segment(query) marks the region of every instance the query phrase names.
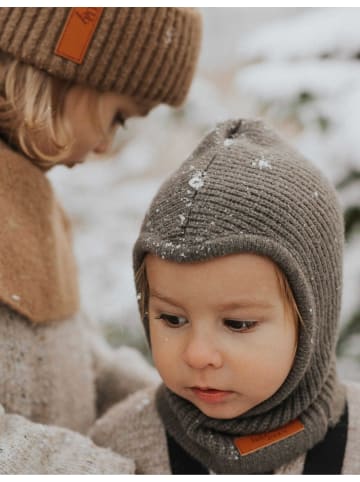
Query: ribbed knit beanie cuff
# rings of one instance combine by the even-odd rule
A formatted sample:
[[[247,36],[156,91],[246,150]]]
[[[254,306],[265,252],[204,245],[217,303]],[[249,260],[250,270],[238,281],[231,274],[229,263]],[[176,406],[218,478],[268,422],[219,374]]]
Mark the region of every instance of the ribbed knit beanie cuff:
[[[113,91],[120,94],[126,94],[137,98],[176,106],[183,102],[189,89],[194,73],[199,53],[201,37],[201,17],[197,10],[190,8],[123,7],[119,8],[81,7],[72,8],[64,7],[39,7],[33,8],[15,7],[13,8],[0,8],[0,50],[23,62],[45,71],[56,77],[76,83],[84,84],[102,91]]]

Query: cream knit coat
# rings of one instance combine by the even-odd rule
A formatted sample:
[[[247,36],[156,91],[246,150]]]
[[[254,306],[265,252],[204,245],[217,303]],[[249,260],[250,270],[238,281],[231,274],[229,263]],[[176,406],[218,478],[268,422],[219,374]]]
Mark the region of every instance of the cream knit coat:
[[[127,347],[116,350],[110,348],[90,320],[80,313],[69,319],[47,324],[35,325],[4,306],[0,306],[0,401],[6,412],[19,414],[35,422],[62,426],[85,434],[98,415],[112,404],[134,391],[156,381],[158,376],[137,351]]]
[[[124,474],[134,473],[134,463],[130,460],[113,453],[109,450],[98,447],[88,438],[69,430],[56,427],[33,423],[18,415],[6,415],[0,404],[0,474]]]
[[[104,416],[97,420],[90,432],[92,439],[99,445],[110,448],[115,451],[133,459],[136,465],[136,474],[171,474],[165,431],[155,405],[155,388],[150,388],[138,392],[130,396],[124,401],[111,408]],[[360,384],[347,383],[346,388],[349,412],[349,423],[346,450],[343,465],[343,474],[360,474]],[[302,473],[306,454],[279,469],[274,474],[281,474],[294,475]]]

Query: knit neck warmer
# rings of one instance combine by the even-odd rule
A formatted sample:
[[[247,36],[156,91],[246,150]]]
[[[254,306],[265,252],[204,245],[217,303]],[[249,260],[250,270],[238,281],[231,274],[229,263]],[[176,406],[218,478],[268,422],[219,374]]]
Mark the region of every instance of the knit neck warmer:
[[[49,182],[44,173],[29,160],[0,140],[0,217],[1,221],[0,236],[0,301],[35,323],[64,319],[76,313],[79,306],[76,265],[73,255],[69,221],[56,199]]]
[[[191,455],[209,469],[218,474],[258,474],[269,473],[290,462],[313,447],[317,443],[323,439],[328,429],[337,423],[343,411],[345,402],[345,390],[337,379],[334,360],[329,371],[322,383],[311,382],[311,377],[306,377],[285,399],[280,400],[279,391],[271,398],[239,417],[226,420],[220,420],[208,417],[193,404],[173,393],[163,385],[159,387],[156,397],[158,411],[168,433]],[[254,451],[242,454],[235,444],[235,439],[239,437],[251,436],[252,440],[256,440],[255,434],[269,434],[261,438]],[[275,431],[273,438],[268,432]],[[288,428],[282,428],[288,424]],[[266,439],[265,443],[260,441]]]

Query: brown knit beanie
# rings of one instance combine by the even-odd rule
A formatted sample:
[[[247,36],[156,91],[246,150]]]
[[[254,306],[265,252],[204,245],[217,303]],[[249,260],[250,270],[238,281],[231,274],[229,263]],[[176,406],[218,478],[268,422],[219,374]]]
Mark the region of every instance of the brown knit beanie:
[[[123,7],[119,8],[85,7],[63,7],[43,8],[15,7],[13,8],[0,8],[0,50],[23,62],[45,71],[54,76],[76,83],[84,84],[102,91],[111,91],[150,101],[161,102],[176,106],[182,103],[189,89],[198,57],[201,37],[201,18],[197,10],[190,8]]]
[[[218,125],[200,144],[194,152],[162,186],[153,201],[143,223],[139,237],[134,248],[134,270],[137,271],[146,253],[152,253],[165,259],[182,263],[205,260],[234,253],[247,252],[268,256],[282,269],[290,284],[303,321],[300,325],[297,351],[293,367],[284,383],[275,394],[240,417],[230,420],[209,419],[196,408],[164,387],[158,393],[158,409],[168,431],[181,445],[206,466],[218,473],[258,473],[269,471],[301,455],[323,438],[329,426],[334,425],[340,417],[344,404],[343,388],[337,380],[335,348],[342,287],[343,217],[335,190],[319,171],[260,121],[244,120],[233,120]],[[286,439],[242,457],[234,446],[232,437],[264,432],[279,428],[299,417],[305,429]],[[148,331],[146,318],[144,328]]]

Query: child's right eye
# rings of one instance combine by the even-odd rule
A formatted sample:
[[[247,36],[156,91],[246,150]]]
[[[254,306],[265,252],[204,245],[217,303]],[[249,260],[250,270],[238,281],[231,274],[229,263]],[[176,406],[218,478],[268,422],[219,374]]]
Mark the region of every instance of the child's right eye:
[[[224,319],[224,324],[233,331],[241,333],[244,333],[250,331],[254,328],[255,328],[258,323],[257,321],[238,320],[226,319],[225,321]]]
[[[164,321],[167,326],[174,328],[182,326],[187,323],[187,322],[186,318],[179,316],[178,316],[163,313],[158,316],[154,318],[156,319],[160,319]]]

